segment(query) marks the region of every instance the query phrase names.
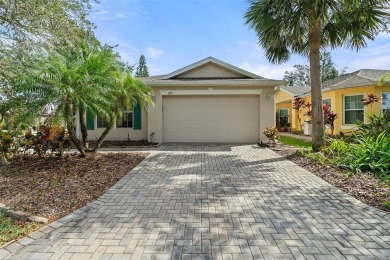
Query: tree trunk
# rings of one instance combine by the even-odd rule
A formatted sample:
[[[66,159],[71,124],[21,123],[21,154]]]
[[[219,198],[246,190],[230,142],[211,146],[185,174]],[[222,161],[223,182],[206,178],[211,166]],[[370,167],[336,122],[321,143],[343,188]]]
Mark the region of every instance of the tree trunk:
[[[312,24],[309,30],[309,53],[310,65],[311,87],[312,116],[312,131],[313,129],[312,138],[312,145],[313,151],[319,151],[324,144],[324,120],[323,116],[321,83],[320,62],[320,54],[321,32],[321,25],[319,21],[314,24]]]
[[[99,138],[93,150],[91,151],[95,152],[99,149],[103,142],[105,138],[111,130],[113,127],[113,125],[109,125],[104,131],[100,137]]]
[[[84,147],[87,147],[86,142],[87,142],[88,134],[87,128],[84,116],[84,111],[79,110],[79,116],[80,128],[82,136],[82,143]]]
[[[73,125],[67,125],[67,128],[70,140],[73,144],[78,150],[80,152],[80,156],[82,157],[86,157],[86,154],[84,146],[83,146],[79,140],[76,135],[76,132]]]

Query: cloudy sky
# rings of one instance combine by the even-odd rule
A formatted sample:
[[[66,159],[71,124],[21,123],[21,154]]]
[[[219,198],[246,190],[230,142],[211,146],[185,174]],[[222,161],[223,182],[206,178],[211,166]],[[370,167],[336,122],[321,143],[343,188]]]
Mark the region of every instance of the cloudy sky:
[[[307,59],[294,55],[289,62],[278,65],[274,65],[268,62],[263,54],[263,50],[257,46],[257,38],[254,31],[250,30],[244,23],[243,15],[250,5],[244,0],[101,0],[99,4],[94,4],[95,11],[91,14],[90,18],[97,27],[96,34],[101,42],[113,45],[118,45],[117,50],[121,55],[123,60],[133,64],[137,62],[141,54],[145,54],[150,74],[155,75],[166,74],[209,56],[214,57],[267,78],[281,79],[286,70],[291,70],[294,64],[307,64]],[[369,69],[390,69],[390,34],[381,34],[372,42],[368,42],[368,47],[357,52],[343,49],[331,50],[332,56],[338,70],[348,66],[347,73],[364,68]]]

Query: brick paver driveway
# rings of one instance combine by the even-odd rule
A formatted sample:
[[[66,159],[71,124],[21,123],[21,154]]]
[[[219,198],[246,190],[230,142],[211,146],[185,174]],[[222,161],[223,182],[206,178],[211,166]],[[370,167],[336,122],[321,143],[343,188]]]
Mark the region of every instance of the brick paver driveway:
[[[7,247],[0,252],[3,257],[13,252],[10,259],[140,259],[261,259],[386,259],[390,257],[390,215],[361,203],[296,165],[267,149],[262,149],[253,145],[163,145],[99,199],[74,213]]]

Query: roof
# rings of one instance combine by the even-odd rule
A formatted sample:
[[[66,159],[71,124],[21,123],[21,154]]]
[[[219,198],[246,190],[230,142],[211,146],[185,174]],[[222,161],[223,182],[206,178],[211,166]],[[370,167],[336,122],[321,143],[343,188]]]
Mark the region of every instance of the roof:
[[[295,97],[296,96],[302,95],[306,93],[310,92],[310,86],[281,86],[280,89],[291,94]]]
[[[389,74],[390,70],[384,70],[366,69],[362,69],[357,71],[339,76],[333,79],[327,81],[322,84],[322,88],[324,92],[324,90],[348,88],[355,87],[373,85],[377,85],[377,84],[385,74]],[[388,79],[385,83],[390,83]]]
[[[236,86],[240,85],[244,86],[248,85],[265,86],[276,86],[285,84],[285,81],[279,80],[267,79],[217,59],[212,57],[208,57],[165,75],[145,77],[140,77],[141,80],[148,85],[153,86],[165,86],[180,85],[182,84],[187,86],[206,85],[214,86],[222,84],[229,86]],[[208,65],[213,65],[234,75],[234,76],[219,77],[218,75],[209,77],[187,77],[188,73],[201,69]]]

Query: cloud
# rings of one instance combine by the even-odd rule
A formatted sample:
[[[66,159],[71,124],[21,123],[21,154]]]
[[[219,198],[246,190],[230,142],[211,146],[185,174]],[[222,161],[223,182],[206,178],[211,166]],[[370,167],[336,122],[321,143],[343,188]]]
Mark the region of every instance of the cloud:
[[[256,74],[263,77],[273,79],[282,79],[286,71],[294,70],[293,65],[288,64],[278,65],[266,64],[268,65],[258,64],[259,65],[251,64],[245,60],[239,67],[243,69]]]
[[[146,56],[150,57],[151,58],[156,58],[162,55],[163,53],[163,51],[159,49],[151,47],[149,47],[145,49],[145,52]]]
[[[101,10],[103,11],[98,11],[94,13],[93,12],[93,17],[96,17],[96,19],[105,20],[114,20],[119,19],[132,18],[146,15],[149,13],[147,12],[120,12],[112,14],[110,14],[110,12],[106,10]]]

